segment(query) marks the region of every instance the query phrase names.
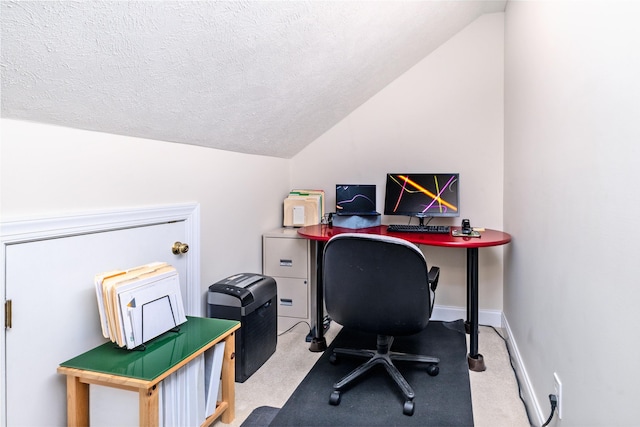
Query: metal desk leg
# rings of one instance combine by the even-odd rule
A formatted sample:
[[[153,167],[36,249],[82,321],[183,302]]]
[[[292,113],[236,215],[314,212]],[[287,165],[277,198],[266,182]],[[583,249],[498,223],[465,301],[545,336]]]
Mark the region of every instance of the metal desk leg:
[[[471,309],[472,298],[471,292],[472,286],[472,277],[470,273],[473,269],[472,260],[471,262],[472,257],[467,248],[467,275],[466,298],[466,313],[465,330],[466,334],[471,334],[471,324],[472,314],[471,316],[472,308]]]
[[[478,299],[478,248],[467,248],[467,293],[468,297],[467,304],[467,310],[470,338],[470,352],[468,355],[468,361],[469,369],[473,371],[480,372],[486,370],[484,360],[482,355],[478,353],[478,312],[479,308]]]
[[[314,308],[315,312],[315,320],[314,335],[312,338],[309,350],[313,352],[323,352],[327,347],[326,340],[324,336],[323,313],[324,315],[323,284],[322,264],[323,252],[325,243],[320,241],[315,241],[316,247],[316,303]]]

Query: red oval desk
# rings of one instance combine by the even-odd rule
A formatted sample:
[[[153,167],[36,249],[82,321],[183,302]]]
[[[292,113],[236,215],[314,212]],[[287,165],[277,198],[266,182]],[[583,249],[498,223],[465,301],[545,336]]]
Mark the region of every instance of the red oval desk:
[[[317,326],[323,324],[323,311],[317,308],[323,306],[322,257],[325,242],[335,235],[346,233],[360,233],[395,236],[419,245],[423,245],[462,248],[467,249],[467,319],[465,325],[470,336],[470,352],[468,356],[469,369],[473,371],[484,371],[486,367],[482,355],[478,353],[478,248],[504,245],[511,241],[511,236],[507,233],[501,231],[486,229],[480,232],[480,237],[455,237],[450,234],[438,234],[403,232],[388,232],[386,225],[360,229],[351,229],[318,224],[299,228],[298,235],[316,242],[316,284],[317,291],[314,317],[315,321],[314,334],[311,343],[310,351],[323,351],[327,348],[323,328]],[[459,228],[453,226],[451,230]]]

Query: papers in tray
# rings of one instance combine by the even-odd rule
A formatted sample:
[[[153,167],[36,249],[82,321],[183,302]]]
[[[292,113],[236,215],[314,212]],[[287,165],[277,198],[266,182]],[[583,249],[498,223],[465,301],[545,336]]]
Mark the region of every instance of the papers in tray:
[[[103,336],[121,347],[132,349],[185,322],[186,318],[180,290],[180,285],[177,270],[167,263],[155,262],[127,270],[102,273],[95,276],[95,286]]]
[[[297,227],[311,225],[320,223],[323,216],[325,207],[324,202],[324,190],[307,190],[295,189],[290,191],[289,196],[283,201],[284,212],[283,225],[286,227]]]

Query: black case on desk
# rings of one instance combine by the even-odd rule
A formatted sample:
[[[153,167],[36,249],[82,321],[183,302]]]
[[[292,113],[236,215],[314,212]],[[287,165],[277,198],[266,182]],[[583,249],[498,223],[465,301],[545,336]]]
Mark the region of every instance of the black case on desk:
[[[271,277],[250,273],[241,273],[229,277],[209,286],[207,301],[207,317],[235,320],[241,321],[241,328],[236,332],[235,345],[235,381],[241,383],[245,381],[260,367],[264,364],[275,351],[277,342],[277,289],[275,280]]]

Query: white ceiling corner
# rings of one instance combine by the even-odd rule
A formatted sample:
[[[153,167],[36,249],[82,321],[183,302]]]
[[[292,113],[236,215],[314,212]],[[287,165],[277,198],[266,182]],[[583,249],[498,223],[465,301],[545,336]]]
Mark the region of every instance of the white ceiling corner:
[[[503,11],[507,1],[120,1],[1,1],[1,40],[2,116],[91,130],[285,158],[291,157],[483,13]]]

